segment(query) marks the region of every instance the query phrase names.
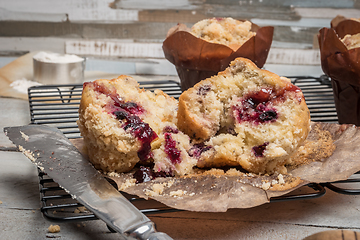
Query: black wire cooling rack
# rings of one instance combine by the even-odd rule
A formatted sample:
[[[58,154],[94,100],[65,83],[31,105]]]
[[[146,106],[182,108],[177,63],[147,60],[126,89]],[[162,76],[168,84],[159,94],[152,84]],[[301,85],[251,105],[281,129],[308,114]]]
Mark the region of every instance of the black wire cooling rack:
[[[76,122],[78,118],[78,110],[80,102],[82,90],[82,84],[74,85],[41,85],[28,88],[28,95],[30,110],[31,124],[44,124],[58,128],[70,139],[81,138]],[[67,221],[81,221],[98,219],[94,214],[88,211],[79,203],[75,200],[43,172],[39,170],[39,179],[41,208],[43,215],[50,220],[58,222]],[[312,121],[337,123],[337,117],[330,79],[326,76],[315,77],[309,76],[290,76],[291,82],[301,88],[304,94],[306,102],[310,111]],[[288,194],[279,197],[271,198],[270,202],[284,201],[317,198],[323,196],[326,192],[325,187],[342,194],[360,194],[360,186],[356,184],[360,182],[359,174],[354,174],[350,179],[333,183],[319,184],[312,183],[302,187]],[[149,214],[179,211],[152,200],[145,200],[125,193],[121,193],[141,211],[145,214]],[[181,95],[181,91],[179,83],[175,81],[167,80],[169,81],[149,81],[139,82],[140,86],[145,89],[150,90],[160,89],[172,97],[177,98]],[[109,179],[110,183],[116,184],[113,182]]]

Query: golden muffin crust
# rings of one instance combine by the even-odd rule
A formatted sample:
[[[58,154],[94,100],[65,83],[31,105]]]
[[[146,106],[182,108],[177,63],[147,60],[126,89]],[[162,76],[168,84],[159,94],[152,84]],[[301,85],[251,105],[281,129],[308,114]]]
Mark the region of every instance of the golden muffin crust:
[[[341,40],[348,49],[349,50],[351,49],[360,47],[360,33],[352,35],[349,34],[344,36],[343,40],[342,38]]]
[[[247,21],[240,21],[229,17],[227,18],[217,18],[205,19],[198,22],[192,26],[190,32],[195,36],[209,42],[221,44],[228,46],[235,51],[244,43],[250,38],[256,34],[256,32],[251,31],[251,22]]]

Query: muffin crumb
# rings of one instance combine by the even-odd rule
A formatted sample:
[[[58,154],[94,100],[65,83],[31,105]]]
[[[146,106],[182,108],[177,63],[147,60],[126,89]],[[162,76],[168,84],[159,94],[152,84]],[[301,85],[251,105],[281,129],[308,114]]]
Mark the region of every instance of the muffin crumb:
[[[52,233],[56,233],[60,232],[60,226],[58,225],[50,225],[48,228],[48,232]]]

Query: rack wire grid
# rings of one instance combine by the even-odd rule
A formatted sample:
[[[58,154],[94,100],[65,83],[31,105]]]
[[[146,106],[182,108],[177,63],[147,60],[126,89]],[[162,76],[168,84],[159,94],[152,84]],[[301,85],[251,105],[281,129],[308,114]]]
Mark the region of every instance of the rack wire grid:
[[[43,85],[30,87],[28,90],[28,95],[30,110],[31,124],[44,124],[58,128],[70,139],[81,138],[79,130],[76,123],[78,119],[78,112],[82,91],[82,84],[76,84],[74,85]],[[41,210],[44,216],[50,220],[58,222],[69,221],[84,221],[98,219],[95,215],[87,210],[67,193],[55,182],[43,172],[38,170],[41,206]],[[332,92],[331,81],[326,75],[318,77],[306,76],[290,76],[292,83],[301,88],[310,112],[312,121],[337,123],[337,116]],[[350,179],[333,183],[319,184],[311,183],[283,196],[271,198],[270,202],[284,201],[317,198],[323,196],[326,192],[325,187],[342,194],[360,194],[360,187],[355,184],[360,182],[360,178],[355,173]],[[139,210],[145,214],[149,214],[180,211],[166,206],[154,200],[145,200],[122,192],[127,199],[135,205]],[[181,93],[179,82],[168,80],[166,81],[144,81],[139,83],[142,88],[152,91],[156,89],[160,89],[177,100]],[[108,179],[115,187],[115,183]]]

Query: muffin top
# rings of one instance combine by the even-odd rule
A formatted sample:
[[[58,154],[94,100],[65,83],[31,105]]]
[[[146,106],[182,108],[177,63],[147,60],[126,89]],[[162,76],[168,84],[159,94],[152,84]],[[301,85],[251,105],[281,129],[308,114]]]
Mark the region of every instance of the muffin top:
[[[360,47],[360,33],[352,35],[349,34],[343,37],[345,38],[342,39],[341,40],[348,49],[349,50],[351,49]]]
[[[256,32],[252,32],[251,29],[252,24],[248,21],[241,21],[228,17],[230,18],[217,18],[205,19],[200,21],[193,25],[190,32],[195,36],[209,42],[227,45],[235,51],[250,38],[256,34]]]

